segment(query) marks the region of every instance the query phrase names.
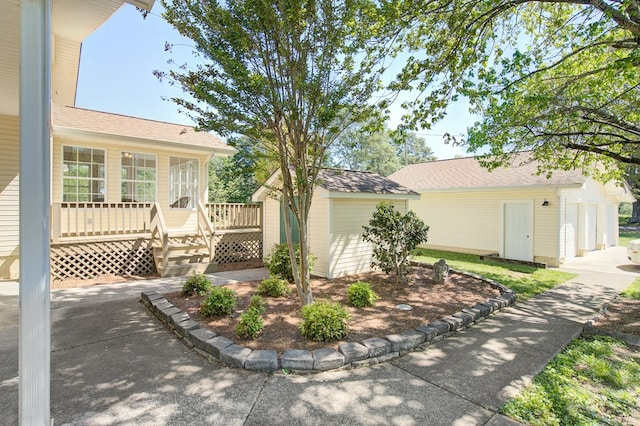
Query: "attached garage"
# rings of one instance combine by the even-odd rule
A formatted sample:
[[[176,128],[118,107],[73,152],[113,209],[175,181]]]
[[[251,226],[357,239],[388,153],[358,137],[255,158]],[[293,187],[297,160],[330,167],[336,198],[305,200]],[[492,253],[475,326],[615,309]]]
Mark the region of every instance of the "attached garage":
[[[325,169],[320,171],[312,202],[309,220],[309,239],[310,251],[316,258],[313,275],[330,278],[371,271],[372,245],[362,240],[362,227],[368,224],[378,203],[382,201],[389,201],[401,212],[407,212],[409,200],[419,200],[419,195],[409,189],[375,173],[332,169]],[[269,252],[274,245],[284,242],[284,235],[281,231],[282,211],[281,203],[278,195],[268,189],[278,185],[280,172],[275,172],[266,183],[253,194],[253,200],[263,202],[264,243],[265,253]]]

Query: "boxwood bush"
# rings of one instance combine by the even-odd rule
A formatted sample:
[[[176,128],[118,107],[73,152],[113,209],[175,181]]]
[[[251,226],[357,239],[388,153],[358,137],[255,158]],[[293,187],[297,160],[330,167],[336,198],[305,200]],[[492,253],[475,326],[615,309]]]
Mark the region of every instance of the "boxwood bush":
[[[258,287],[257,291],[262,294],[267,296],[274,297],[282,297],[288,295],[291,291],[289,284],[286,280],[273,276],[263,280]]]
[[[244,338],[251,339],[255,339],[259,336],[262,331],[264,326],[263,321],[261,314],[257,309],[253,308],[249,308],[246,312],[242,314],[240,319],[237,325],[235,330],[237,335]]]
[[[223,287],[215,287],[211,289],[209,296],[202,303],[200,311],[202,316],[206,317],[224,315],[231,315],[236,307],[237,301],[237,293],[229,288]]]
[[[189,277],[183,285],[182,290],[182,296],[192,296],[196,294],[200,296],[204,296],[211,288],[211,282],[205,274],[200,273],[196,273]]]
[[[358,308],[370,306],[374,306],[376,301],[379,297],[371,288],[369,283],[360,281],[348,286],[347,293],[348,303],[352,306]]]
[[[317,301],[313,303],[305,306],[301,310],[303,321],[299,324],[299,328],[302,335],[314,341],[327,341],[345,338],[348,333],[347,323],[350,318],[348,314],[340,304],[327,301]]]
[[[259,313],[260,315],[263,314],[266,308],[266,305],[263,299],[260,295],[255,295],[251,297],[249,305],[248,310],[253,310]]]
[[[271,275],[278,276],[290,282],[294,282],[293,273],[289,253],[289,249],[287,243],[275,244],[264,262]],[[315,258],[314,256],[310,254],[308,259],[311,271],[313,269]],[[295,244],[296,261],[299,261],[300,255],[299,245]]]

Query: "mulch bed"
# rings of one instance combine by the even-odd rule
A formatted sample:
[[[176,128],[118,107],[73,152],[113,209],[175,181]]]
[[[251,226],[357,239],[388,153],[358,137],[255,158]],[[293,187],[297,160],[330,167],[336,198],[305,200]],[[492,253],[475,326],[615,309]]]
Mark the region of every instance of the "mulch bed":
[[[319,278],[312,279],[314,300],[329,300],[342,304],[350,315],[348,341],[356,341],[403,332],[451,314],[500,294],[498,290],[483,281],[463,275],[451,273],[447,282],[443,284],[435,284],[432,279],[432,271],[427,268],[414,268],[407,284],[395,284],[395,277],[378,272],[374,272],[330,280]],[[265,329],[256,340],[241,339],[235,333],[235,328],[241,314],[246,310],[251,296],[257,293],[258,281],[226,285],[238,293],[238,305],[232,316],[201,318],[199,310],[203,297],[182,297],[180,292],[166,294],[167,299],[203,326],[248,348],[277,350],[281,353],[289,349],[314,349],[337,346],[340,342],[313,342],[302,336],[297,326],[301,322],[300,305],[293,285],[291,295],[281,298],[263,297],[268,306],[263,316]],[[374,307],[356,309],[347,305],[346,291],[349,285],[357,281],[367,281],[380,298]],[[397,304],[409,304],[413,309],[408,311],[396,309]]]

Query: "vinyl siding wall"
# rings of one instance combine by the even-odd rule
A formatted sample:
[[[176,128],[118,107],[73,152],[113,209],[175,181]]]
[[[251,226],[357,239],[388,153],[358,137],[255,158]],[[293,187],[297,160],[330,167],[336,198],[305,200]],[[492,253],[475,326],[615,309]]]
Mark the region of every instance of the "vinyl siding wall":
[[[370,264],[373,250],[371,244],[362,240],[362,226],[368,224],[376,207],[380,200],[340,199],[333,199],[331,210],[331,228],[330,255],[331,263],[328,276],[330,278],[365,272],[371,270]],[[397,210],[403,213],[407,212],[406,201],[395,201],[393,203]]]
[[[204,154],[186,150],[171,150],[140,144],[130,144],[120,141],[98,140],[87,141],[80,139],[65,137],[54,137],[54,145],[52,153],[52,202],[62,202],[62,146],[78,146],[90,148],[102,149],[106,150],[106,187],[105,202],[121,202],[120,180],[121,154],[124,151],[147,154],[152,154],[156,156],[157,178],[156,186],[157,196],[156,200],[160,203],[165,222],[170,231],[175,233],[186,232],[194,232],[197,228],[197,209],[174,209],[169,207],[169,158],[174,156],[197,159],[199,164],[199,202],[207,203],[207,178],[208,156]]]
[[[331,201],[330,199],[319,197],[317,189],[313,196],[309,220],[309,235],[310,251],[315,257],[315,262],[312,274],[324,277],[328,275],[330,263],[329,252],[329,233],[330,227]]]
[[[263,252],[265,257],[270,253],[274,245],[280,243],[280,204],[278,200],[267,197],[263,203],[263,248],[264,246]]]
[[[0,279],[17,279],[19,272],[18,258],[19,254],[19,120],[17,116],[8,116],[0,115],[0,237]]]
[[[503,249],[503,202],[533,201],[534,260],[547,261],[557,258],[558,248],[559,217],[557,197],[552,189],[535,189],[537,190],[507,191],[441,192],[422,194],[420,200],[409,201],[409,208],[425,221],[430,228],[426,247],[478,253],[500,253]],[[546,199],[550,205],[544,208],[542,204]]]

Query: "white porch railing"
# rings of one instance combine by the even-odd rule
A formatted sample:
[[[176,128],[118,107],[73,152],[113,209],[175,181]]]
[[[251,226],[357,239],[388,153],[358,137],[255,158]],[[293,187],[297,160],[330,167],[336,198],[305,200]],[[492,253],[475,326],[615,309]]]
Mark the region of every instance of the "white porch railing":
[[[207,205],[209,216],[215,230],[229,230],[262,228],[262,204],[219,203],[209,203]]]
[[[203,204],[200,201],[197,206],[198,210],[198,232],[201,237],[205,242],[206,245],[209,252],[209,261],[212,262],[215,257],[215,244],[214,240],[215,236],[215,232],[210,220],[207,216],[207,211]]]
[[[64,239],[85,238],[89,237],[146,234],[151,231],[149,223],[152,203],[105,203],[66,202],[62,203],[51,203],[51,239],[54,243]]]
[[[161,266],[166,268],[168,259],[168,249],[169,237],[168,232],[160,206],[160,204],[156,202],[151,209],[150,215],[151,221],[151,238],[152,244],[156,241],[158,242],[158,246],[161,250]],[[155,252],[153,256],[157,258]]]

